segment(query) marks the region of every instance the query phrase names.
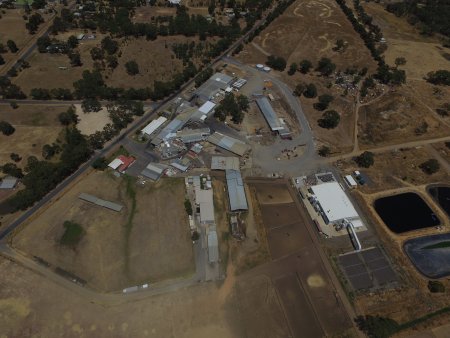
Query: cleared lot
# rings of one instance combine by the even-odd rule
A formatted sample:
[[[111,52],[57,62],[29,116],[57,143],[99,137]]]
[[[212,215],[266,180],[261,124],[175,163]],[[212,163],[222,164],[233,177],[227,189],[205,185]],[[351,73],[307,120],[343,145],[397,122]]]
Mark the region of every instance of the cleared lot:
[[[14,246],[30,255],[39,257],[51,264],[73,274],[86,281],[88,286],[103,291],[117,290],[138,284],[157,282],[166,279],[189,275],[194,269],[193,253],[187,218],[183,205],[185,190],[183,180],[170,179],[161,181],[157,184],[149,184],[144,187],[135,185],[134,181],[115,177],[111,174],[100,172],[93,172],[77,183],[63,196],[53,204],[38,217],[26,225],[13,239]],[[62,224],[67,220],[80,224],[86,233],[75,248],[66,248],[58,243],[64,231]],[[120,213],[78,199],[79,193],[85,193],[125,206]],[[136,195],[135,203],[132,197],[133,191]]]

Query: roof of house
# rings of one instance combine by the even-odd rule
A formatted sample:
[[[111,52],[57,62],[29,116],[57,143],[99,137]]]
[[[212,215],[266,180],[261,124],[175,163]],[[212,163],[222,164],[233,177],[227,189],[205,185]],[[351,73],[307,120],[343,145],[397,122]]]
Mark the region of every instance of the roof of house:
[[[248,210],[248,206],[245,191],[244,185],[240,171],[231,169],[226,171],[227,188],[229,197],[230,207],[231,211],[242,210]]]
[[[115,170],[121,165],[124,163],[118,158],[117,158],[112,161],[112,162],[108,164],[108,168],[109,167]]]
[[[121,155],[117,158],[123,163],[119,166],[118,171],[123,172],[137,160],[132,156],[129,156]]]
[[[240,156],[243,156],[250,148],[247,144],[241,141],[220,133],[216,132],[209,137],[208,136],[208,141],[213,144],[218,146],[224,149],[234,153]]]
[[[5,176],[0,182],[0,189],[13,189],[16,185],[18,181],[18,179],[14,177],[10,176]]]
[[[210,113],[214,108],[216,105],[216,104],[210,101],[206,101],[199,109],[199,111],[206,115]]]

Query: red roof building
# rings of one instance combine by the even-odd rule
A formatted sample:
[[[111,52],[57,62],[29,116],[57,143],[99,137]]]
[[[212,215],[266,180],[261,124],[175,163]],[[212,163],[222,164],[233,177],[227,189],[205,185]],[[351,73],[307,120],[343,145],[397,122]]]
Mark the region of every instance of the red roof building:
[[[136,159],[135,158],[131,156],[129,157],[123,155],[119,155],[117,159],[118,159],[123,163],[119,166],[118,171],[122,173],[135,162]]]

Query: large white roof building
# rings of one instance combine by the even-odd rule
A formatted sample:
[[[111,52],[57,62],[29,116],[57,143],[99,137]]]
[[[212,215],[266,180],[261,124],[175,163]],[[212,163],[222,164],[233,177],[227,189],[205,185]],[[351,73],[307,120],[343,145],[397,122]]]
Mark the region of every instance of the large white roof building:
[[[310,187],[323,212],[326,223],[335,223],[345,219],[349,220],[356,227],[362,226],[362,223],[357,212],[349,199],[341,187],[338,182],[329,182]]]

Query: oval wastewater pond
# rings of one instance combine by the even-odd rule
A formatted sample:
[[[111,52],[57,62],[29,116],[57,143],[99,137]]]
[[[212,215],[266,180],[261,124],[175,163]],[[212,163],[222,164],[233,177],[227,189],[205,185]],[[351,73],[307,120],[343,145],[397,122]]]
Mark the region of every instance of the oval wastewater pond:
[[[434,187],[427,188],[428,192],[431,196],[450,218],[450,186],[432,186]]]
[[[427,277],[433,279],[445,277],[450,275],[450,233],[440,234],[421,237],[409,240],[404,243],[403,248],[405,252],[417,270]]]
[[[401,193],[403,194],[394,195],[377,199],[374,204],[375,210],[390,230],[396,233],[401,233],[439,225],[440,221],[431,209],[419,195],[415,193]]]

